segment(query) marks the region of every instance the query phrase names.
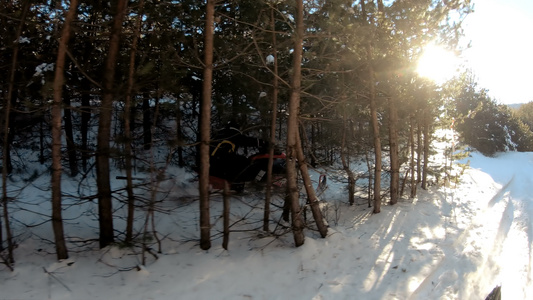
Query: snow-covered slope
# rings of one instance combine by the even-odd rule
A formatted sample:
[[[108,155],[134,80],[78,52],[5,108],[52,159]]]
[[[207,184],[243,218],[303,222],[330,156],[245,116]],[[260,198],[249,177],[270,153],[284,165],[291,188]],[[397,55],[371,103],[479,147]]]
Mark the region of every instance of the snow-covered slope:
[[[147,263],[142,266],[140,250],[115,246],[99,250],[96,240],[97,234],[96,204],[89,201],[80,206],[70,206],[65,210],[70,259],[57,263],[53,252],[51,224],[41,224],[35,213],[48,210],[47,193],[33,189],[23,197],[25,203],[13,208],[18,244],[14,273],[0,265],[0,299],[312,299],[484,299],[494,286],[502,284],[503,299],[532,299],[531,267],[533,234],[532,223],[533,153],[506,153],[491,159],[474,153],[469,159],[471,168],[466,170],[459,185],[445,188],[434,186],[428,191],[420,190],[417,199],[404,198],[395,206],[384,205],[380,214],[373,215],[363,199],[355,206],[348,206],[344,185],[332,180],[322,199],[329,204],[324,209],[330,225],[328,238],[322,239],[311,229],[306,229],[306,241],[302,247],[295,248],[285,223],[280,222],[279,197],[274,200],[271,229],[278,235],[266,235],[261,231],[262,197],[260,191],[232,196],[231,207],[233,225],[228,252],[222,249],[220,209],[222,201],[218,194],[212,197],[213,247],[206,252],[198,247],[198,203],[194,197],[195,184],[183,170],[169,170],[173,177],[161,183],[160,190],[166,190],[155,215],[155,223],[162,246],[161,253],[157,253],[157,244],[151,244],[153,255],[146,253]],[[138,231],[146,217],[144,211],[138,211]],[[80,191],[80,185],[64,183],[64,188]],[[123,230],[123,220],[117,220],[116,230]],[[22,223],[37,226],[23,229]],[[39,179],[44,184],[49,179],[44,176]],[[123,213],[124,208],[118,208],[116,215]],[[115,187],[125,184],[117,180]]]

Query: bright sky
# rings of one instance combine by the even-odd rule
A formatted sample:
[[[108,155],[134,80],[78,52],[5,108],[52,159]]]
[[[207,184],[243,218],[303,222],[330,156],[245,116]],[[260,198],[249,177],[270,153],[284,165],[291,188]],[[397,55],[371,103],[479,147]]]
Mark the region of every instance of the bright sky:
[[[475,12],[467,17],[466,21],[465,32],[467,39],[471,41],[472,48],[465,52],[465,58],[472,67],[476,75],[477,81],[481,87],[489,90],[489,95],[500,103],[506,104],[533,102],[533,1],[529,0],[474,0],[475,6]]]

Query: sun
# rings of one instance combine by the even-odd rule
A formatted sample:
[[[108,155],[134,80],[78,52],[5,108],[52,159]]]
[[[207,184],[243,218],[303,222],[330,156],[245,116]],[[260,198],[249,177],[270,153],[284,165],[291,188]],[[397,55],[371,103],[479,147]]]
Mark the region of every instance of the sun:
[[[429,79],[438,84],[441,84],[452,78],[457,72],[459,63],[459,59],[453,52],[449,51],[442,47],[431,43],[430,45],[426,46],[417,64],[416,72],[421,76]]]

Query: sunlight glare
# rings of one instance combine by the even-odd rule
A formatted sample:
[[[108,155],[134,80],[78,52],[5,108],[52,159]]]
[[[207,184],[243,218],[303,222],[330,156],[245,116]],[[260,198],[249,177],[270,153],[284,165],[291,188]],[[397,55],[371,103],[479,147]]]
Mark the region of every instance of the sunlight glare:
[[[458,56],[440,46],[433,44],[429,44],[424,50],[418,62],[416,71],[421,76],[433,80],[436,84],[441,84],[452,78],[456,74],[459,62]]]
[[[465,62],[474,72],[479,86],[490,90],[490,96],[506,104],[519,103],[526,103],[533,100],[533,94],[529,87],[533,79],[532,71],[533,65],[533,39],[525,37],[523,29],[533,28],[533,1],[514,0],[510,1],[486,0],[476,4],[475,13],[466,17],[464,25],[465,35],[463,44],[472,46],[464,51]]]

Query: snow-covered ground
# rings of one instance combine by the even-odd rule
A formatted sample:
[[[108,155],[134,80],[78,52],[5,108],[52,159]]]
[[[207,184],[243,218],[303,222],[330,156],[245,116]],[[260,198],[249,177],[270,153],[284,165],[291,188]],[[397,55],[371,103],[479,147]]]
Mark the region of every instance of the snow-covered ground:
[[[324,211],[330,226],[328,238],[320,238],[312,228],[306,229],[306,239],[303,247],[295,248],[291,235],[283,222],[279,223],[281,211],[273,205],[271,229],[276,235],[267,235],[262,232],[262,196],[258,190],[231,197],[232,229],[228,252],[222,248],[220,208],[222,201],[219,195],[212,196],[212,249],[203,252],[198,245],[198,206],[194,184],[183,170],[170,169],[166,172],[175,176],[161,183],[158,208],[155,214],[155,224],[161,243],[161,254],[151,238],[153,254],[146,254],[147,263],[142,266],[140,248],[125,248],[117,245],[100,250],[96,241],[97,235],[96,203],[89,201],[83,202],[65,197],[65,227],[69,242],[70,258],[57,263],[54,252],[51,224],[36,213],[49,210],[49,190],[41,191],[50,178],[43,175],[30,183],[20,180],[12,186],[27,186],[18,196],[19,202],[12,205],[13,226],[18,244],[14,273],[0,264],[0,299],[336,299],[484,299],[496,285],[501,284],[503,299],[533,299],[531,276],[533,229],[532,225],[533,207],[533,153],[505,153],[491,159],[474,153],[468,158],[471,168],[466,170],[459,184],[446,187],[432,186],[428,191],[420,190],[416,199],[404,198],[395,206],[384,205],[380,214],[373,215],[362,198],[355,206],[348,206],[345,185],[331,180],[323,198],[327,205]],[[95,188],[90,184],[73,184],[65,177],[63,187],[69,193],[92,194]],[[120,237],[124,228],[124,219],[116,218],[115,227]],[[137,211],[139,232],[146,212]],[[125,207],[117,207],[116,216],[124,213]],[[115,181],[114,188],[124,185],[124,181]],[[139,190],[139,194],[150,196],[149,192]],[[282,204],[277,196],[274,205]]]

